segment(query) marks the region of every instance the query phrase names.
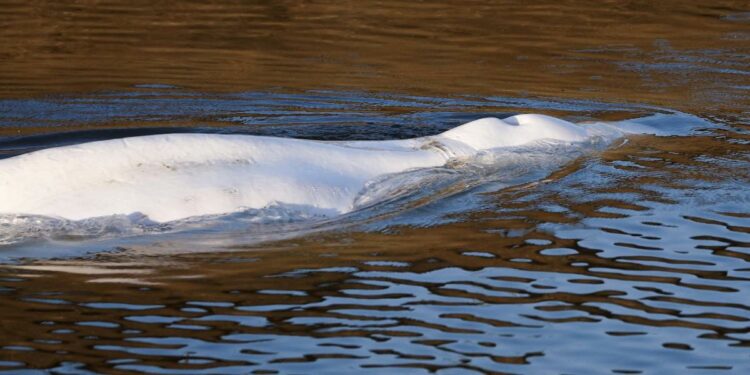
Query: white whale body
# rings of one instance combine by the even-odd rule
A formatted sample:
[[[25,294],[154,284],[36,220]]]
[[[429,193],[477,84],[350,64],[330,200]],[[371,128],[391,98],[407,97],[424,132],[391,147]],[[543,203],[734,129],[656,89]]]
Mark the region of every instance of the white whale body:
[[[237,212],[242,210],[263,208],[275,203],[303,206],[327,215],[342,214],[355,209],[356,198],[369,181],[387,175],[415,169],[441,166],[454,159],[468,158],[488,150],[521,146],[544,140],[571,143],[582,142],[595,137],[611,140],[628,133],[656,133],[655,129],[644,126],[619,127],[615,124],[599,123],[580,125],[544,115],[517,115],[505,119],[485,118],[462,125],[438,135],[404,140],[380,141],[329,142],[245,135],[179,134],[155,135],[94,142],[48,149],[0,160],[0,214],[38,215],[75,220],[112,215],[140,213],[157,222],[167,222],[189,217]]]

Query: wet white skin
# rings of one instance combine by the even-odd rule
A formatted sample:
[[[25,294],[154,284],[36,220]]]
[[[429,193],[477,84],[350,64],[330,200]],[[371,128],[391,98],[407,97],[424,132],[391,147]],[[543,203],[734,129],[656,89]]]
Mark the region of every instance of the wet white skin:
[[[276,203],[299,205],[326,215],[342,214],[352,210],[357,196],[367,182],[384,175],[415,169],[442,166],[452,159],[469,158],[481,151],[519,146],[545,140],[574,143],[597,137],[612,140],[627,133],[656,133],[655,129],[645,126],[621,126],[616,123],[576,124],[548,116],[531,114],[514,116],[505,119],[485,118],[468,123],[435,136],[391,141],[328,142],[244,135],[172,134],[117,139],[42,150],[0,161],[0,214],[25,214],[58,217],[74,220],[118,214],[142,213],[154,221],[165,222],[193,216],[229,213],[251,208],[261,208]]]

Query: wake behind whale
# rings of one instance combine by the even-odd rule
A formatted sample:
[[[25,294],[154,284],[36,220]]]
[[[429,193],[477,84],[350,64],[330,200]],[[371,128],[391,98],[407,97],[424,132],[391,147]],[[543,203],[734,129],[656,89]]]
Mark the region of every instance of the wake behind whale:
[[[594,145],[603,146],[627,134],[673,134],[653,125],[654,119],[624,122],[576,124],[548,116],[527,114],[504,119],[486,118],[467,123],[438,135],[404,140],[330,142],[246,135],[172,134],[125,138],[48,149],[0,160],[0,241],[11,244],[29,236],[28,227],[34,227],[33,235],[91,226],[97,231],[122,224],[147,223],[152,227],[159,224],[190,221],[202,217],[241,213],[269,213],[279,218],[277,207],[288,207],[298,218],[339,216],[391,198],[400,191],[419,188],[424,180],[436,175],[424,172],[457,165],[502,165],[527,166],[539,157],[517,159],[518,155],[534,154],[535,150],[546,154],[545,165],[559,166],[571,158],[549,153],[549,145],[564,146],[565,150],[580,150]]]

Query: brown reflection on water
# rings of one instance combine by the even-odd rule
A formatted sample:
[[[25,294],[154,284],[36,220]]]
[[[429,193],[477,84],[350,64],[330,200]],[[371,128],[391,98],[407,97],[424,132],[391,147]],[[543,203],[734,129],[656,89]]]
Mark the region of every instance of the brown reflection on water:
[[[202,2],[120,1],[4,1],[0,2],[0,96],[7,97],[127,89],[139,84],[166,84],[204,91],[250,91],[279,87],[302,90],[327,88],[419,93],[441,96],[458,94],[567,97],[642,102],[685,108],[701,105],[727,109],[727,101],[746,96],[749,39],[746,1],[539,1],[532,4],[515,1],[249,1]]]

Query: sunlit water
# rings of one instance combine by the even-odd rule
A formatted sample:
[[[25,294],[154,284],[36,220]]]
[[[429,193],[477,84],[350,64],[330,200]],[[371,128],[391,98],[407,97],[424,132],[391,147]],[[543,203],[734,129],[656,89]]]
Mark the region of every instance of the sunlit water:
[[[663,126],[678,127],[696,119],[706,123],[698,132],[674,137],[633,136],[610,145],[569,152],[552,148],[547,154],[565,156],[553,162],[537,153],[507,155],[520,161],[485,170],[455,168],[419,178],[418,188],[332,220],[301,217],[281,208],[161,225],[121,217],[85,222],[33,219],[30,223],[0,221],[0,303],[0,368],[11,374],[161,373],[166,374],[330,373],[634,373],[750,373],[750,109],[748,102],[748,9],[733,1],[703,4],[665,1],[648,5],[612,3],[609,7],[557,3],[528,8],[506,4],[417,4],[402,12],[399,2],[347,9],[348,17],[328,18],[324,15],[343,11],[340,4],[259,5],[255,19],[232,16],[241,5],[204,7],[191,3],[160,18],[145,5],[105,4],[96,10],[47,4],[27,17],[26,4],[4,7],[9,26],[0,35],[6,49],[1,60],[0,155],[6,157],[50,147],[125,136],[179,132],[254,134],[329,140],[410,138],[438,133],[479,117],[535,112],[577,121],[640,118],[660,113]],[[192,30],[192,45],[167,32]],[[336,36],[338,44],[308,45],[322,36]],[[425,26],[434,14],[443,14],[435,30]],[[507,28],[497,28],[496,14],[504,14]],[[90,46],[109,46],[90,57]],[[220,25],[243,25],[242,33]]]

